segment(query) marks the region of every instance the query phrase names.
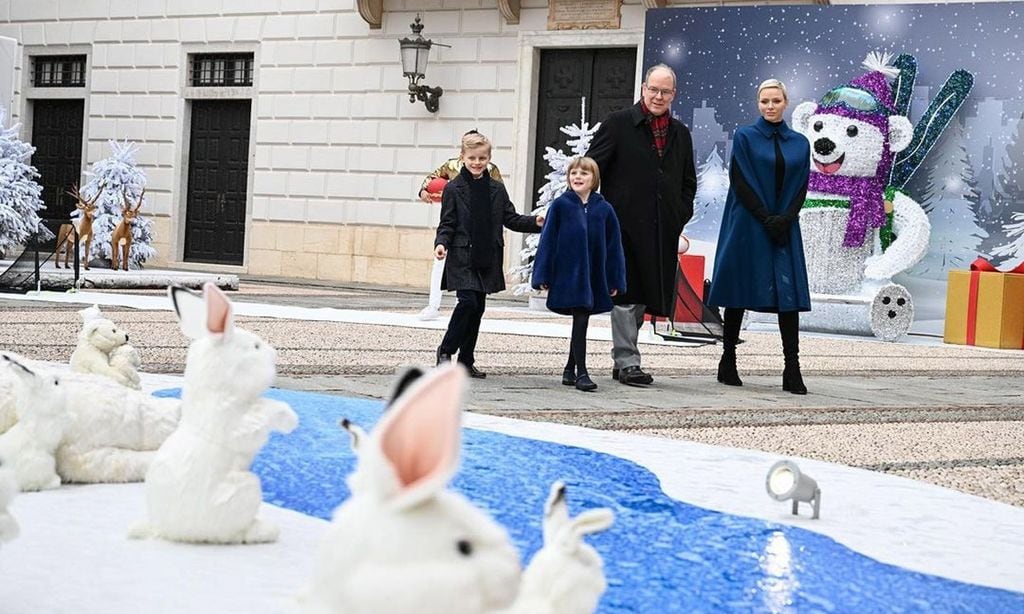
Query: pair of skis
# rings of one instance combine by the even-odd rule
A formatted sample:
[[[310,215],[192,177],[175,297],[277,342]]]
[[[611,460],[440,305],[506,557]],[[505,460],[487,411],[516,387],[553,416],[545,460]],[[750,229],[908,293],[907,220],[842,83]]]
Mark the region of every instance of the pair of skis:
[[[907,148],[896,154],[890,174],[889,185],[902,190],[914,174],[921,166],[924,160],[959,109],[966,100],[974,84],[974,76],[965,70],[960,69],[953,72],[933,99],[922,117],[915,125],[911,142]],[[917,71],[917,61],[914,56],[907,54],[900,54],[892,65],[900,71],[893,85],[896,113],[909,117],[910,108]]]

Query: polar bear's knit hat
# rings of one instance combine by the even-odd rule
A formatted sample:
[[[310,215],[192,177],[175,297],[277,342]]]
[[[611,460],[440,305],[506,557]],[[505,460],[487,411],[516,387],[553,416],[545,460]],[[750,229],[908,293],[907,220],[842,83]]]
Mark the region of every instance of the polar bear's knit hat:
[[[876,118],[885,118],[895,113],[895,104],[891,86],[889,80],[899,76],[899,70],[889,64],[893,56],[889,53],[870,52],[862,64],[869,72],[853,80],[846,85],[835,88],[826,93],[821,100],[820,107],[824,109],[848,111],[852,113],[839,113],[872,122],[872,116]]]

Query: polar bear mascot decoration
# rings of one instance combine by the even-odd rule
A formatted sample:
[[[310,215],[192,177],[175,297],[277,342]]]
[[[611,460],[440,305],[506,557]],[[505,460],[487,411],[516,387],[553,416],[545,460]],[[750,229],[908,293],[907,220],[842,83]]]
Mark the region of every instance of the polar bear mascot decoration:
[[[910,292],[890,279],[922,260],[929,247],[930,223],[921,206],[902,189],[968,94],[974,78],[960,70],[952,75],[915,128],[908,117],[917,61],[903,54],[891,65],[892,55],[872,52],[862,63],[869,72],[826,93],[819,102],[803,102],[793,110],[792,125],[810,141],[812,164],[807,197],[800,216],[813,309],[801,323],[807,329],[871,334],[891,342],[909,330],[914,314]]]
[[[35,491],[58,488],[61,484],[61,479],[57,473],[56,454],[67,425],[65,390],[58,376],[45,371],[29,369],[22,361],[10,354],[5,353],[0,356],[1,368],[10,369],[16,377],[15,386],[18,401],[16,405],[17,421],[11,428],[0,436],[0,462],[11,469],[20,491]]]
[[[104,318],[97,305],[78,311],[83,320],[83,327],[79,334],[76,348],[72,354],[70,364],[72,371],[79,373],[93,373],[106,376],[123,385],[136,389],[141,388],[138,372],[141,362],[137,350],[128,343],[129,335],[108,318]]]
[[[358,459],[357,469],[347,478],[352,496],[337,509],[317,556],[312,579],[299,601],[307,614],[456,614],[543,613],[578,614],[591,613],[606,586],[599,555],[590,550],[578,561],[579,538],[586,531],[572,525],[564,510],[564,495],[551,504],[551,542],[545,522],[545,548],[558,551],[534,559],[541,560],[532,586],[537,593],[528,595],[520,590],[521,560],[505,529],[461,495],[445,488],[456,471],[460,452],[461,399],[468,379],[461,365],[446,364],[419,378],[404,376],[391,406],[370,436],[346,421]],[[588,512],[592,530],[602,530],[613,522],[610,509]]]
[[[0,543],[7,541],[11,541],[19,535],[19,526],[10,512],[10,506],[19,489],[13,472],[5,466],[4,462],[0,459]]]
[[[184,377],[180,424],[158,451],[145,478],[146,521],[131,529],[131,537],[157,537],[173,541],[209,543],[262,543],[276,541],[279,528],[256,517],[262,501],[260,480],[250,469],[253,459],[269,438],[271,431],[290,433],[298,424],[297,414],[284,402],[260,398],[276,377],[276,351],[258,336],[234,326],[231,302],[213,283],[206,283],[201,296],[175,286],[168,290],[183,333],[193,340],[189,348]]]

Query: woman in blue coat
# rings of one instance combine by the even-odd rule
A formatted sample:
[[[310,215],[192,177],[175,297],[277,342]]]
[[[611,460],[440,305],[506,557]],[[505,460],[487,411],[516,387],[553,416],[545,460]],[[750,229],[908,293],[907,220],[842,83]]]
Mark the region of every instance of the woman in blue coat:
[[[599,170],[595,161],[587,156],[574,159],[567,167],[569,189],[553,201],[549,207],[533,266],[532,287],[548,290],[547,307],[554,312],[573,316],[569,355],[561,382],[583,391],[594,391],[597,386],[589,376],[586,365],[586,335],[590,314],[612,311],[612,297],[626,291],[625,266],[619,223],[612,207],[596,190],[600,182]]]
[[[720,383],[737,386],[743,385],[736,368],[736,345],[745,309],[777,313],[785,361],[782,388],[795,394],[807,394],[799,368],[799,311],[810,311],[810,296],[798,216],[806,196],[810,167],[810,151],[807,139],[787,126],[782,116],[788,101],[784,83],[770,78],[759,86],[757,95],[760,118],[754,124],[738,128],[734,136],[730,169],[730,185],[721,226],[708,304],[725,308],[723,350],[717,377]]]

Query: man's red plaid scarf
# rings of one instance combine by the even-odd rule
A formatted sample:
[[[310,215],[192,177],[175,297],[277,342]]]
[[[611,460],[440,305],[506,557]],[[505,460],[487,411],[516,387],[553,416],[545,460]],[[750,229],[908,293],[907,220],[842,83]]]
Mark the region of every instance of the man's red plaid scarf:
[[[655,147],[656,147],[659,157],[663,156],[664,151],[667,141],[667,135],[670,122],[670,113],[667,111],[659,116],[653,115],[642,100],[640,102],[641,110],[647,119],[653,134]]]

